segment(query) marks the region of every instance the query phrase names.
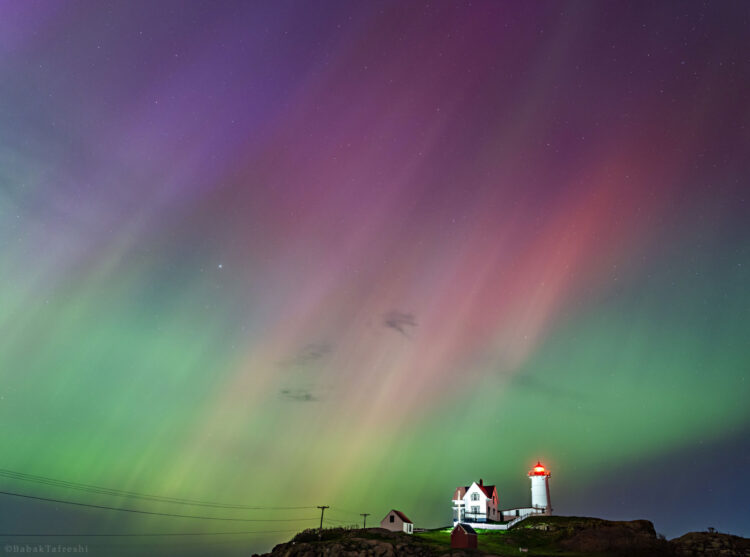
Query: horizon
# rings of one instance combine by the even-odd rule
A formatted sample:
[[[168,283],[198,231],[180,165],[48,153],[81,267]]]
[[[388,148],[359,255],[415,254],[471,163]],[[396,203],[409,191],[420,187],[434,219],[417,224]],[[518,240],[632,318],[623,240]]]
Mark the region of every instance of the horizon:
[[[709,528],[750,538],[750,404],[750,293],[750,111],[750,12],[743,2],[455,2],[147,1],[0,2],[0,444],[0,542],[13,544],[25,534],[133,534],[122,539],[82,538],[95,552],[117,555],[262,552],[318,520],[324,504],[329,526],[399,509],[423,528],[449,523],[453,489],[481,479],[497,486],[502,509],[529,503],[528,470],[539,460],[549,469],[553,514],[650,521],[669,538]],[[136,534],[249,532],[240,539],[137,538]]]

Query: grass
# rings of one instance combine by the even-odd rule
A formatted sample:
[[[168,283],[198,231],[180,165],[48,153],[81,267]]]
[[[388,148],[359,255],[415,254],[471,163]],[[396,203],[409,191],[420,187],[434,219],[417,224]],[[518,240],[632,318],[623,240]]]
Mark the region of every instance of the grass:
[[[519,532],[513,530],[509,531],[487,530],[478,529],[478,548],[481,552],[499,555],[520,555],[519,548],[529,548],[528,555],[548,555],[556,553],[549,548],[549,538],[541,532],[530,530],[519,535]],[[417,533],[413,535],[443,549],[450,549],[450,528]]]
[[[566,535],[565,528],[571,525],[572,521],[565,517],[543,517],[544,520],[538,520],[535,516],[535,520],[527,519],[508,531],[496,530],[476,529],[478,536],[478,548],[480,552],[504,556],[532,555],[541,556],[561,556],[572,557],[580,554],[561,551],[557,546],[557,542]],[[413,535],[422,539],[437,549],[450,550],[450,535],[452,528],[445,528],[416,533]],[[560,529],[553,531],[545,531],[530,527],[539,522],[552,523]],[[519,548],[528,548],[528,553],[519,552]]]

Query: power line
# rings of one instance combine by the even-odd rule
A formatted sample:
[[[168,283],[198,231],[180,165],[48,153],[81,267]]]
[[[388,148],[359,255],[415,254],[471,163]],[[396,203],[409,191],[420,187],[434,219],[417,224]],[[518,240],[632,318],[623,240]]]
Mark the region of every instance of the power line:
[[[274,519],[252,519],[242,518],[214,517],[195,515],[187,515],[123,508],[114,507],[77,502],[43,497],[4,491],[0,491],[0,494],[30,499],[92,508],[149,515],[208,520],[243,522],[294,522],[312,520],[317,520],[314,518]]]
[[[0,469],[0,477],[40,484],[60,487],[87,492],[147,500],[152,501],[214,508],[252,510],[299,510],[316,508],[313,506],[279,507],[270,507],[220,503],[172,497],[146,494],[110,488],[35,475],[4,469]]]
[[[362,514],[353,511],[342,509],[338,507],[331,507],[330,509],[331,511],[360,516]]]
[[[332,523],[344,524],[348,525],[353,523],[355,521],[346,521],[335,519],[330,518],[326,518],[324,522]]]
[[[0,533],[0,537],[156,537],[179,536],[212,536],[235,535],[263,534],[270,533],[283,533],[296,532],[299,530],[268,530],[266,531],[248,531],[226,532],[207,532],[203,533],[189,532],[161,533],[81,533],[77,534],[63,533]]]

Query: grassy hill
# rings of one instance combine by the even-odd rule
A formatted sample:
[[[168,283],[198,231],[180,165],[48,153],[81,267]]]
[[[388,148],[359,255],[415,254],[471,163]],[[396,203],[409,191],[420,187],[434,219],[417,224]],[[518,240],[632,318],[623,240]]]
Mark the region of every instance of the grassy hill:
[[[612,522],[599,519],[578,517],[539,516],[526,519],[508,531],[486,530],[478,530],[478,552],[491,555],[559,555],[563,556],[632,554],[647,555],[664,555],[669,553],[668,542],[658,538],[652,524],[647,521]],[[439,547],[450,547],[450,528],[416,534],[421,538],[433,542]]]

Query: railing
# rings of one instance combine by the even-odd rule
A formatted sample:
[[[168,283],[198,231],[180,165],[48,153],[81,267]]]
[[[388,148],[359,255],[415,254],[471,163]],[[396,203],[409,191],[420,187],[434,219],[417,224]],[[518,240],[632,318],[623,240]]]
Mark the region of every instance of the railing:
[[[455,522],[502,522],[502,516],[499,512],[495,517],[491,517],[486,513],[476,513],[466,512],[456,513],[454,507],[453,520]]]
[[[529,514],[525,515],[521,515],[515,518],[509,522],[505,524],[507,530],[508,529],[509,529],[519,522],[531,515]]]
[[[541,508],[537,509],[524,509],[528,511],[515,517],[511,520],[509,522],[500,524],[492,522],[478,522],[475,520],[471,520],[470,517],[479,516],[487,516],[483,513],[465,513],[464,518],[458,522],[464,522],[476,528],[482,528],[494,530],[505,530],[509,529],[518,523],[530,516],[544,514],[546,510]]]

